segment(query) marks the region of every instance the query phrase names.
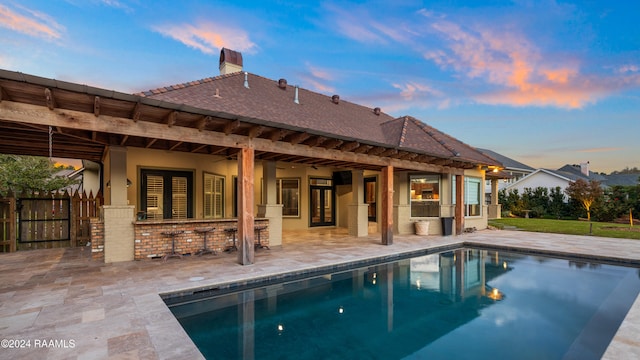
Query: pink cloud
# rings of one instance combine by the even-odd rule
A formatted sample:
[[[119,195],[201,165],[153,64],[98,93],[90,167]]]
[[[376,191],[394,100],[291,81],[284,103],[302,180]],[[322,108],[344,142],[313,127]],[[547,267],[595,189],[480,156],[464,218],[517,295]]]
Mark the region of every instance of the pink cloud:
[[[158,26],[154,27],[154,30],[164,35],[174,39],[188,46],[198,50],[206,54],[216,54],[219,49],[223,47],[227,47],[239,51],[251,53],[256,50],[256,44],[252,42],[244,31],[219,24],[207,22],[202,22],[196,25],[188,24],[179,24]]]
[[[21,7],[16,10],[13,10],[6,6],[0,4],[0,26],[21,33],[34,37],[41,38],[47,40],[54,39],[60,39],[65,28],[47,15],[36,11]]]
[[[567,108],[581,108],[587,104],[597,101],[615,87],[611,80],[590,78],[580,73],[578,64],[569,62],[558,66],[540,54],[539,49],[526,38],[515,31],[494,31],[485,27],[478,30],[464,29],[457,24],[447,21],[433,22],[432,27],[448,40],[448,51],[442,50],[424,52],[424,58],[431,60],[442,68],[451,68],[467,77],[484,79],[489,83],[503,88],[495,91],[474,96],[480,103],[520,106],[553,106]]]
[[[306,65],[308,72],[300,75],[304,86],[312,89],[315,91],[323,93],[335,93],[335,88],[326,84],[336,79],[334,75],[330,70],[319,68],[308,63]]]

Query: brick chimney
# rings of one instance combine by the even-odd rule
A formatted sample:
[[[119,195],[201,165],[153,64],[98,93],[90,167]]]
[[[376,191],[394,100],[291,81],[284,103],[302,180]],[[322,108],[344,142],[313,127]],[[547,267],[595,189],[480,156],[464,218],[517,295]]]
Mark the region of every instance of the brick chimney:
[[[239,72],[243,70],[243,63],[242,54],[239,52],[225,48],[222,48],[220,53],[219,66],[220,74],[223,75]]]

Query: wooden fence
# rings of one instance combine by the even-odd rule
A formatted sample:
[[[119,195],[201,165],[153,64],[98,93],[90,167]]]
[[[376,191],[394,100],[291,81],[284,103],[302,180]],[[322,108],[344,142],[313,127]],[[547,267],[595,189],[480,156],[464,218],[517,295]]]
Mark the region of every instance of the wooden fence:
[[[72,195],[62,192],[21,194],[17,196],[8,196],[0,199],[0,252],[8,252],[19,250],[83,246],[90,240],[90,231],[89,218],[98,216],[98,210],[103,203],[102,197],[100,193],[96,195],[76,192]]]

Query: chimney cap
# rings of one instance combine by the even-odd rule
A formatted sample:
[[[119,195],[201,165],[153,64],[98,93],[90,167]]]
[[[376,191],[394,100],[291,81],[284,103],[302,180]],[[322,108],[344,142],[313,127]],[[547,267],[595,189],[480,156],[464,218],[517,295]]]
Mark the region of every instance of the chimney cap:
[[[242,67],[243,65],[242,53],[229,49],[225,48],[222,48],[220,54],[219,64],[221,65],[226,62]]]

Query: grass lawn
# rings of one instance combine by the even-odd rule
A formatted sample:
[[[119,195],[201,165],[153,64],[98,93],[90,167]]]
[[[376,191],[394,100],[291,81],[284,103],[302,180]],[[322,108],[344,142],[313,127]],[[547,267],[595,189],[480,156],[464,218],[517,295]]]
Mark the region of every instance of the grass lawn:
[[[513,226],[521,230],[536,232],[556,233],[578,235],[589,235],[590,223],[586,221],[570,220],[558,220],[530,218],[503,218],[501,219],[489,220],[489,225],[494,226],[501,229],[505,227]],[[637,239],[640,240],[640,226],[635,226],[631,228],[630,225],[611,223],[592,222],[593,226],[592,235],[604,237]]]

